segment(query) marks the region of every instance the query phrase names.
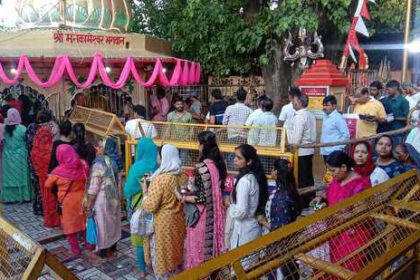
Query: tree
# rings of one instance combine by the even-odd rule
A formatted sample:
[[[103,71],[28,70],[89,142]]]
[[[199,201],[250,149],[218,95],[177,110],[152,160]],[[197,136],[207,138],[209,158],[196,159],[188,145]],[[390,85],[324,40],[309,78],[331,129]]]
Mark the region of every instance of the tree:
[[[138,21],[135,25],[138,31],[152,34],[171,41],[175,55],[189,59],[202,62],[205,74],[226,76],[233,74],[263,74],[267,94],[278,100],[282,97],[287,96],[287,88],[292,82],[296,69],[291,67],[289,63],[283,61],[282,44],[289,31],[296,36],[299,27],[303,27],[312,32],[316,30],[323,36],[323,41],[326,48],[326,57],[336,61],[343,48],[340,44],[343,40],[348,29],[357,1],[345,0],[278,0],[278,8],[271,10],[269,1],[262,0],[141,0],[134,8],[136,17]],[[377,27],[398,29],[402,27],[405,0],[377,0],[378,5],[368,4],[372,13],[372,21],[368,27],[373,30]]]

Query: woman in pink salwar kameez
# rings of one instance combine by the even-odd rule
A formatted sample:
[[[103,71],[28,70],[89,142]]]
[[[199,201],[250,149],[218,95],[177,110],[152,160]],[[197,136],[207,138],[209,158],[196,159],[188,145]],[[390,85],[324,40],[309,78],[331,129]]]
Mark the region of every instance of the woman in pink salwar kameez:
[[[199,209],[201,214],[198,222],[192,227],[187,227],[186,250],[185,261],[184,265],[186,269],[190,269],[225,252],[224,236],[225,232],[225,211],[223,207],[222,190],[227,173],[225,164],[216,142],[216,136],[211,131],[204,131],[198,135],[200,157],[200,161],[196,166],[194,172],[194,184],[197,189],[194,195],[178,197],[184,202],[195,203]]]
[[[335,151],[328,156],[327,161],[328,168],[333,171],[333,180],[330,184],[327,190],[326,196],[329,207],[363,191],[371,186],[369,178],[362,177],[352,169],[355,164],[353,160],[345,153],[340,151]],[[331,262],[335,263],[345,258],[353,252],[368,242],[372,236],[372,232],[365,227],[359,226],[355,226],[330,239],[330,244]],[[362,252],[346,260],[342,265],[346,269],[356,272],[359,271],[363,268],[364,260],[366,256],[366,252]]]

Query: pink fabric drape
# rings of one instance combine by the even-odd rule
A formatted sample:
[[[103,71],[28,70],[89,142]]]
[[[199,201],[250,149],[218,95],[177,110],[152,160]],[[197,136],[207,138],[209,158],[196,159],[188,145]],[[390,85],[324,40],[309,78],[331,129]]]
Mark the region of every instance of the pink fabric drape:
[[[97,75],[101,78],[102,82],[107,86],[116,89],[122,88],[126,83],[131,75],[142,87],[149,87],[153,86],[158,82],[165,87],[179,85],[186,85],[199,83],[201,75],[200,64],[179,59],[175,59],[175,66],[172,75],[170,79],[166,76],[161,59],[157,58],[151,75],[147,81],[143,80],[137,69],[133,58],[127,57],[123,68],[117,81],[113,82],[106,71],[102,54],[96,53],[93,58],[86,80],[81,83],[75,73],[69,57],[65,54],[58,55],[55,60],[51,73],[47,81],[42,81],[35,72],[27,56],[24,53],[20,58],[13,78],[9,78],[5,72],[3,66],[0,61],[0,81],[10,85],[17,83],[25,69],[29,77],[36,85],[46,88],[53,87],[62,80],[64,74],[67,74],[70,80],[79,88],[87,88],[93,83]]]
[[[217,168],[212,160],[204,160],[209,170],[211,176],[213,207],[213,217],[214,221],[213,226],[213,257],[218,256],[225,252],[224,236],[225,234],[225,211],[223,207],[222,190],[221,192],[219,173]],[[185,263],[184,265],[186,270],[199,265],[204,262],[205,231],[206,215],[206,210],[204,205],[197,204],[201,214],[199,221],[193,228],[187,226],[186,250]]]
[[[189,71],[188,62],[186,61],[185,60],[183,64],[182,74],[180,78],[179,85],[183,86],[188,84],[189,76]]]

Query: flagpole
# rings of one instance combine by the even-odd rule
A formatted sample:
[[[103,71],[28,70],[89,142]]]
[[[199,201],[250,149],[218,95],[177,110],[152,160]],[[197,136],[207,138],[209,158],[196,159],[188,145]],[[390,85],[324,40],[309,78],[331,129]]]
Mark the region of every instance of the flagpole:
[[[404,36],[403,60],[402,63],[402,71],[401,82],[405,81],[407,77],[408,57],[408,47],[410,31],[411,14],[412,0],[408,0],[407,3],[406,18]]]

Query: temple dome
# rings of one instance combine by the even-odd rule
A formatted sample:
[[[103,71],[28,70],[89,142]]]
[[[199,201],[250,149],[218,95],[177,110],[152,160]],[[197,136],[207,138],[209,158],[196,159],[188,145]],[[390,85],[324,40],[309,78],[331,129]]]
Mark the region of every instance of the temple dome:
[[[61,26],[71,27],[77,29],[104,30],[122,32],[130,32],[131,14],[130,0],[53,0],[2,0],[0,7],[0,28],[5,29],[18,29],[16,30],[26,29],[55,28]]]

